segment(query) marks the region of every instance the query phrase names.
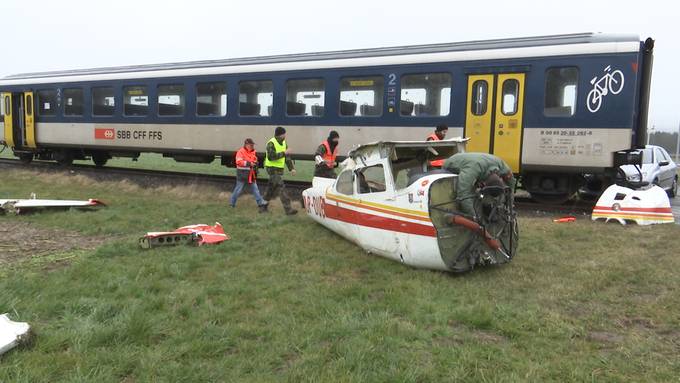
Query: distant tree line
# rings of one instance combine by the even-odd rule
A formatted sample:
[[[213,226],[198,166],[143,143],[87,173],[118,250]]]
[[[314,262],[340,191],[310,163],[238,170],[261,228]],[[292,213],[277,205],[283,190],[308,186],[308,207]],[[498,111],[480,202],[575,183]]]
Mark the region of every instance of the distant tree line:
[[[675,147],[678,142],[678,132],[664,132],[656,131],[649,135],[649,145],[657,145],[663,147],[671,156],[675,156]]]

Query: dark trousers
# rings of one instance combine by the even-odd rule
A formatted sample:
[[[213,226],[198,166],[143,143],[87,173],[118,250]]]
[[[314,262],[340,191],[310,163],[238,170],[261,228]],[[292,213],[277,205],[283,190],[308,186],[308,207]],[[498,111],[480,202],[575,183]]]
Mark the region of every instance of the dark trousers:
[[[279,196],[280,199],[286,211],[291,210],[291,201],[289,197],[285,188],[285,184],[283,178],[283,169],[270,167],[265,167],[269,177],[267,188],[264,195],[264,199],[268,201]]]

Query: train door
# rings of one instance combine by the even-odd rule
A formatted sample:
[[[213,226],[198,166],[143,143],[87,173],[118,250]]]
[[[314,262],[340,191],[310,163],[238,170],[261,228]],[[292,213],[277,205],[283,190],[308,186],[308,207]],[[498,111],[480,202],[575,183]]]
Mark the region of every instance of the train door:
[[[4,118],[5,134],[5,141],[9,147],[20,149],[36,148],[35,133],[34,104],[35,106],[33,92],[12,93],[3,93],[2,98],[5,105],[5,114]]]
[[[524,73],[505,73],[501,74],[476,74],[468,76],[468,90],[467,94],[468,106],[466,110],[465,137],[471,138],[466,145],[467,151],[491,153],[500,157],[510,166],[514,173],[518,173],[520,169],[520,161],[523,125]]]

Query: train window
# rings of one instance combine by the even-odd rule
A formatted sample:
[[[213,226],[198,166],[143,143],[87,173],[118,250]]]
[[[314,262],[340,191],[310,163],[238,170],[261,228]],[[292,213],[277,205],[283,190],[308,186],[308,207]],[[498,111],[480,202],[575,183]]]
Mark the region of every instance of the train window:
[[[227,112],[227,103],[226,82],[214,82],[212,83],[198,83],[196,86],[196,114],[199,116],[225,116]]]
[[[472,89],[471,106],[471,110],[472,114],[478,116],[485,115],[487,111],[488,97],[488,85],[487,81],[483,80],[478,80],[473,83]]]
[[[27,95],[26,96],[26,113],[28,116],[32,116],[33,114],[33,98],[31,94]]]
[[[173,85],[158,85],[157,92],[158,114],[160,116],[183,116],[185,112],[185,92],[184,85],[178,84]]]
[[[367,193],[384,192],[386,189],[385,175],[383,165],[374,165],[360,170],[357,172],[358,186],[359,193]]]
[[[63,93],[64,103],[64,115],[69,116],[83,116],[83,90],[80,88],[73,88],[71,89],[64,89]]]
[[[548,117],[568,117],[574,115],[576,106],[578,75],[578,68],[574,67],[562,67],[558,68],[551,68],[546,71],[545,98],[544,115]]]
[[[39,114],[42,116],[52,116],[56,115],[57,101],[57,94],[56,90],[39,90],[38,93],[38,98]]]
[[[9,95],[6,95],[4,101],[4,108],[3,115],[9,116],[12,114],[11,107],[11,100]]]
[[[263,81],[243,81],[239,83],[239,116],[272,116],[273,100],[273,83],[270,79]]]
[[[349,195],[353,195],[353,190],[354,174],[353,170],[346,170],[341,173],[338,177],[336,184],[336,188],[337,192],[342,194]]]
[[[447,73],[433,73],[429,74],[405,75],[401,77],[401,87],[400,114],[403,116],[415,116],[420,117],[445,116],[449,114],[450,95],[451,83],[451,75]],[[445,110],[442,105],[446,106]]]
[[[320,117],[324,115],[325,89],[325,83],[323,79],[302,79],[300,80],[288,80],[286,86],[286,114],[289,116],[297,116]]]
[[[505,115],[513,115],[517,113],[518,102],[519,94],[519,82],[514,79],[508,79],[503,82],[502,91],[502,113]]]
[[[92,114],[95,116],[113,116],[115,111],[115,104],[114,87],[96,87],[92,89]]]
[[[123,93],[124,115],[127,116],[144,116],[148,115],[149,107],[149,100],[147,88],[146,86],[127,86],[123,88]]]
[[[340,86],[340,101],[339,110],[341,116],[369,116],[374,117],[381,116],[383,111],[384,81],[383,76],[372,76],[370,77],[346,77],[341,79]]]

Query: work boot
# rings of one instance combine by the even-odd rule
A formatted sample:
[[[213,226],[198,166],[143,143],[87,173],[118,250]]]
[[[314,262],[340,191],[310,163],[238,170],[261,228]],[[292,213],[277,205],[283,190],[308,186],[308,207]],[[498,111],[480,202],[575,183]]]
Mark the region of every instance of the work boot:
[[[288,209],[286,209],[285,212],[286,215],[293,215],[297,214],[298,211],[296,209],[290,208]]]
[[[268,211],[268,203],[265,202],[264,204],[258,206],[259,212],[260,213],[267,213]]]

